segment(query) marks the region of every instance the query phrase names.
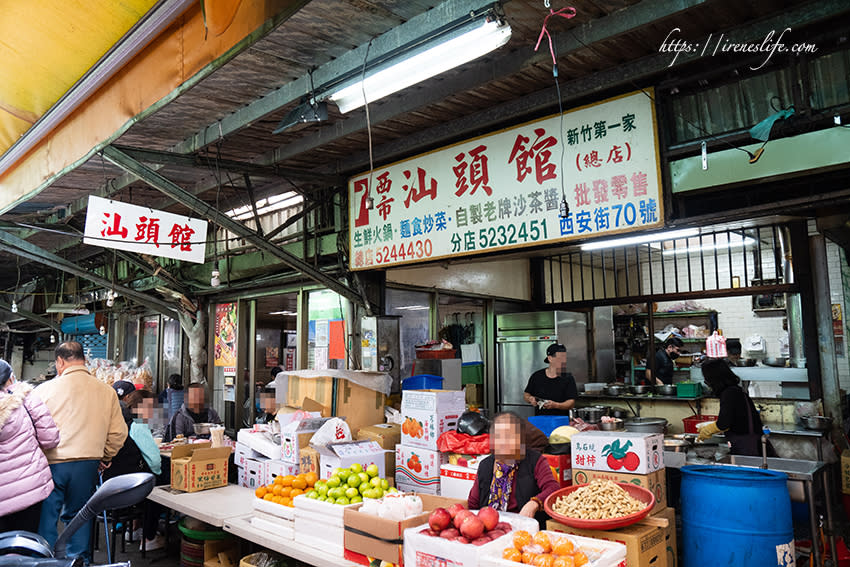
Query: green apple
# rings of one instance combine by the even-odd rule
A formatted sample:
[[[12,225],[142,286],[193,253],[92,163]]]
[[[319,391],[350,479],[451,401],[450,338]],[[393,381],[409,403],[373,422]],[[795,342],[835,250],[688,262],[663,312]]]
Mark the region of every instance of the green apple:
[[[379,473],[379,469],[377,465],[373,463],[369,465],[366,469],[366,473],[371,477],[377,477],[378,473]]]
[[[334,488],[340,486],[341,482],[341,478],[337,475],[332,475],[327,481],[327,485],[332,488]]]
[[[317,485],[314,487],[319,496],[327,496],[329,491],[329,487],[327,483],[320,485],[319,486],[317,482]]]
[[[332,476],[340,476],[340,474],[339,473],[345,469],[338,467],[334,469],[331,475]]]
[[[357,489],[353,487],[349,487],[345,492],[345,496],[350,499],[356,496],[359,496],[359,493]]]
[[[387,491],[388,494],[391,494],[398,493],[398,489],[395,487],[390,487]]]
[[[342,482],[346,482],[349,477],[351,473],[351,471],[347,469],[338,469],[338,471],[336,474]]]
[[[370,485],[375,488],[382,488],[382,479],[378,477],[374,477],[370,479]]]
[[[351,487],[355,487],[359,486],[362,482],[360,476],[355,474],[353,474],[348,477],[347,481],[347,485]]]
[[[358,463],[354,463],[349,467],[352,472],[355,473],[359,473],[363,471],[363,467],[362,464]]]
[[[365,494],[364,493],[372,488],[371,484],[367,483],[362,483],[358,486],[358,490],[361,495]]]
[[[362,483],[367,483],[371,480],[368,474],[364,472],[359,472],[358,475],[361,480]]]
[[[318,499],[318,494],[316,491],[312,491],[306,494],[307,498],[314,499]]]
[[[317,499],[319,501],[323,501],[323,502],[327,500],[327,497],[323,496],[318,496]]]
[[[341,505],[346,505],[350,504],[350,502],[348,498],[344,496],[337,498],[335,501],[336,504]]]
[[[350,501],[351,504],[363,502],[363,498],[359,495],[358,495],[351,498]]]
[[[377,489],[372,488],[364,493],[363,496],[366,498],[375,499],[380,498],[380,496]]]
[[[381,488],[385,491],[386,491],[390,488],[389,483],[387,479],[382,479],[381,484]]]

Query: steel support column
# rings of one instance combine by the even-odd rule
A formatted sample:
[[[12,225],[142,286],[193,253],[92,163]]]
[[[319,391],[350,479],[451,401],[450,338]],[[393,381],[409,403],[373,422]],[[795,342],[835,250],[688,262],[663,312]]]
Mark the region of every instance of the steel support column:
[[[225,229],[238,235],[256,247],[273,255],[292,268],[353,302],[363,305],[365,300],[347,285],[328,276],[299,258],[289,253],[265,239],[239,222],[222,213],[212,206],[192,195],[168,179],[114,147],[108,145],[103,151],[104,157],[114,164],[137,177],[168,196]]]

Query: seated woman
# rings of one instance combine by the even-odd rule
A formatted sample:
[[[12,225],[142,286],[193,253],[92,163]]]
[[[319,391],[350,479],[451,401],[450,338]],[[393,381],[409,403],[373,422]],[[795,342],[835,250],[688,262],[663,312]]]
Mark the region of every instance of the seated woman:
[[[476,478],[468,498],[468,509],[478,509],[487,505],[501,511],[517,512],[522,515],[535,518],[543,527],[548,517],[543,510],[543,501],[553,492],[560,488],[545,457],[536,450],[526,448],[524,441],[526,437],[525,431],[526,421],[514,413],[506,412],[496,415],[493,419],[490,435],[491,455],[484,459],[479,465]]]

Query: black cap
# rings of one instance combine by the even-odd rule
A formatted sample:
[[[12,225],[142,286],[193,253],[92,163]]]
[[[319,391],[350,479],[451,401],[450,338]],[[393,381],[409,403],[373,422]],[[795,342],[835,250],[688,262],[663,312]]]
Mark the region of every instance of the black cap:
[[[131,382],[125,380],[121,380],[113,383],[112,387],[114,388],[117,394],[119,399],[123,399],[126,395],[136,390],[135,385]]]
[[[549,362],[549,357],[554,355],[560,352],[567,352],[566,347],[562,344],[557,343],[553,343],[547,348],[546,353],[547,357],[544,361],[547,365]]]

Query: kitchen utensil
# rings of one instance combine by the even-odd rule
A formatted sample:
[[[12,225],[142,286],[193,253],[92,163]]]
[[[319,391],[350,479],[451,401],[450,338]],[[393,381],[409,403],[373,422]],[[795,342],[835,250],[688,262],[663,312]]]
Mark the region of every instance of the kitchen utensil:
[[[816,430],[821,431],[830,429],[834,418],[829,417],[814,415],[804,416],[801,419],[805,428],[811,430]]]
[[[597,520],[589,520],[570,517],[555,512],[552,508],[558,498],[566,496],[585,485],[575,485],[559,489],[548,496],[544,503],[544,508],[547,514],[557,521],[574,528],[597,530],[610,530],[629,526],[645,518],[655,505],[655,496],[650,490],[630,483],[616,483],[621,487],[632,497],[647,505],[641,511],[617,518]]]
[[[210,435],[210,426],[214,426],[217,424],[209,423],[194,423],[194,432],[196,436],[203,435]]]
[[[630,413],[628,410],[621,408],[612,408],[610,412],[611,417],[621,419],[627,419]]]
[[[643,395],[651,393],[654,391],[654,386],[650,385],[633,385],[629,387],[633,394],[639,395]]]
[[[605,395],[612,396],[620,396],[625,393],[626,390],[624,385],[619,385],[611,384],[605,386],[604,391]]]
[[[602,415],[603,417],[603,410],[599,408],[595,407],[591,407],[587,408],[583,408],[584,412],[584,417],[581,418],[586,422],[592,424],[598,424],[601,420]]]
[[[668,423],[666,419],[657,417],[636,417],[625,421],[625,429],[630,432],[649,433],[664,433],[665,430]]]
[[[622,419],[613,418],[612,420],[608,421],[600,421],[599,426],[600,430],[607,431],[616,431],[624,429],[624,423]]]
[[[664,450],[674,452],[686,452],[691,447],[691,443],[687,440],[683,439],[669,438],[664,438]]]
[[[667,396],[676,396],[677,392],[676,384],[663,384],[665,385],[656,386],[656,393],[660,395]]]
[[[610,406],[600,405],[596,405],[592,407],[602,410],[602,415],[605,416],[611,415],[610,414],[611,409]]]

